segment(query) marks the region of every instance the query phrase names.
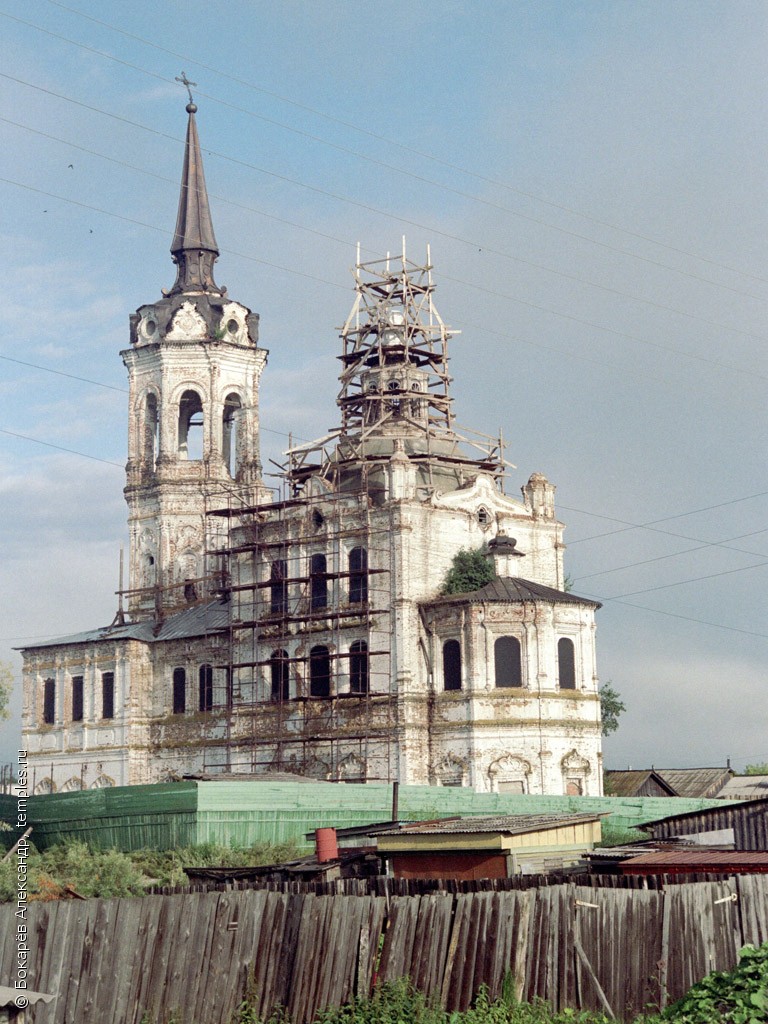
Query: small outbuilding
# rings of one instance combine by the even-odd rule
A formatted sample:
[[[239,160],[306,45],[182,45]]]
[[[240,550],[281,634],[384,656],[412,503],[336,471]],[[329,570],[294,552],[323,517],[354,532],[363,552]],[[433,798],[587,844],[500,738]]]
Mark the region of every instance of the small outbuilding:
[[[602,813],[562,815],[551,814],[456,818],[408,824],[378,834],[378,854],[387,860],[396,878],[467,879],[502,878],[520,874],[546,873],[571,868],[583,863],[583,857],[600,841]]]

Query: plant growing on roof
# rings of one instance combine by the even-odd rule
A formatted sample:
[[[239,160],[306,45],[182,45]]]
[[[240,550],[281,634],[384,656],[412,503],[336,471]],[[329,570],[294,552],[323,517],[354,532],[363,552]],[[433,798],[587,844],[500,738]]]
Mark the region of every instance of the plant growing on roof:
[[[495,575],[493,563],[487,553],[485,545],[475,550],[461,549],[453,558],[451,567],[446,576],[441,593],[447,595],[465,593],[479,589],[494,579]]]

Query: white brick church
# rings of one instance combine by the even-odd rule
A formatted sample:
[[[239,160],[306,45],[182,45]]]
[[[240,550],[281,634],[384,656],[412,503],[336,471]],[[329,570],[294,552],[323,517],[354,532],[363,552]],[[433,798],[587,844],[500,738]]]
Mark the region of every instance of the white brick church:
[[[446,351],[450,333],[434,306],[431,258],[416,264],[405,255],[356,265],[353,307],[341,331],[339,427],[319,441],[289,450],[280,496],[263,483],[259,449],[259,385],[268,352],[259,346],[259,317],[214,283],[217,254],[195,121],[196,107],[191,101],[180,201],[172,252],[177,274],[173,287],[130,317],[130,345],[121,355],[128,371],[130,415],[125,491],[130,532],[129,579],[112,624],[24,649],[24,735],[35,793],[172,780],[187,774],[254,776],[276,771],[347,782],[390,781],[524,793],[600,795],[602,788],[601,726],[595,651],[595,603],[566,592],[563,567],[563,525],[555,518],[554,487],[538,472],[522,487],[522,501],[505,495],[503,447],[493,439],[460,437],[454,425]],[[458,552],[484,552],[492,571],[462,592],[444,593],[445,580]]]

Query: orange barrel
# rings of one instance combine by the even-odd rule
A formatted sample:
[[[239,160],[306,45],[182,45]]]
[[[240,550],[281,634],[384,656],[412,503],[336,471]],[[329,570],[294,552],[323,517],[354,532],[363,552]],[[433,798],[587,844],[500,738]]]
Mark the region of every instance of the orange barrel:
[[[336,832],[336,828],[320,828],[315,831],[316,851],[318,863],[324,863],[328,861],[338,859],[338,848]]]

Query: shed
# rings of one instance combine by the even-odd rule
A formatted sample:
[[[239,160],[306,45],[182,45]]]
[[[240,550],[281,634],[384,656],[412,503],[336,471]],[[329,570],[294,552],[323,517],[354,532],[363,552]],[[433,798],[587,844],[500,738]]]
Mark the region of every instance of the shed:
[[[768,775],[756,775],[752,776],[734,776],[717,795],[719,799],[734,800],[753,800],[768,796]]]
[[[395,878],[440,878],[463,879],[497,878],[562,870],[582,863],[584,855],[600,841],[602,813],[563,815],[518,815],[446,819],[441,821],[419,822],[378,833],[378,853],[390,862]]]
[[[26,1006],[35,1006],[38,1002],[51,1003],[57,996],[50,994],[45,994],[27,990],[22,990],[0,984],[0,1024],[24,1024],[28,1019],[26,1011]],[[19,1005],[23,999],[24,1005]]]
[[[718,806],[707,809],[675,815],[640,825],[655,840],[679,837],[695,838],[697,842],[706,842],[708,837],[718,843],[731,842],[736,850],[749,851],[768,851],[768,797],[754,800]]]
[[[719,767],[680,769],[654,769],[657,775],[661,777],[673,790],[676,796],[691,798],[702,798],[717,797],[722,789],[734,775],[733,769],[727,767]]]

